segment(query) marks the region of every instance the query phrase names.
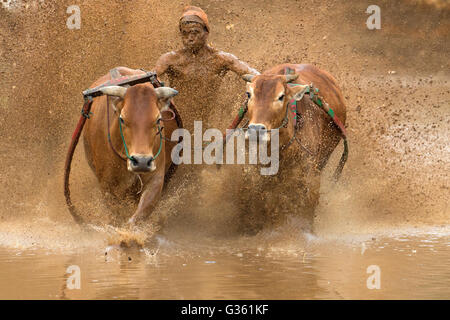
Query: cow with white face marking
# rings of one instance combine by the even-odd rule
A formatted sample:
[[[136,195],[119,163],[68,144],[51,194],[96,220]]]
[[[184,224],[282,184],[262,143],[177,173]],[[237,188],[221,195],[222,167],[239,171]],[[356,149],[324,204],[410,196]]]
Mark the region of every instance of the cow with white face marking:
[[[251,220],[251,224],[261,226],[290,214],[299,214],[305,218],[305,231],[311,231],[314,212],[319,200],[320,174],[343,135],[342,129],[346,118],[346,108],[343,96],[335,80],[329,73],[307,64],[283,64],[275,67],[259,75],[244,75],[243,79],[247,81],[248,109],[247,114],[249,121],[246,136],[257,133],[264,140],[270,140],[270,130],[279,129],[280,169],[276,176],[256,178],[248,176],[255,183],[246,185],[252,195],[252,200],[247,209],[245,217]],[[310,84],[317,88],[321,98],[333,109],[327,113],[311,100],[312,96]],[[339,175],[342,166],[336,171]]]
[[[84,136],[84,142],[86,157],[98,180],[103,191],[107,192],[114,196],[119,202],[133,194],[138,203],[136,211],[128,221],[132,225],[143,220],[151,213],[162,192],[165,176],[172,164],[171,151],[175,143],[164,140],[164,136],[171,137],[172,132],[179,127],[174,117],[166,121],[162,121],[169,116],[163,114],[168,110],[169,100],[177,94],[176,90],[166,87],[155,88],[149,83],[142,83],[130,87],[108,86],[101,89],[104,95],[95,99],[92,105],[92,114],[85,127]],[[123,77],[143,74],[143,71],[121,67],[117,69]],[[110,79],[109,74],[96,81],[91,87],[95,87]]]

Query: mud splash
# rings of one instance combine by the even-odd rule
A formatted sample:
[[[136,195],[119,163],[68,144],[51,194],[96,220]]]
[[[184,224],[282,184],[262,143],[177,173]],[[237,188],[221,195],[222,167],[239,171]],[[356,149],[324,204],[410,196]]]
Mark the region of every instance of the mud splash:
[[[450,10],[439,1],[379,1],[382,12],[382,30],[367,31],[365,10],[371,3],[363,1],[284,1],[276,5],[255,0],[245,1],[160,1],[159,7],[146,1],[81,1],[82,28],[75,31],[66,28],[68,0],[56,2],[30,1],[9,1],[10,7],[0,7],[0,177],[0,246],[0,288],[0,297],[49,298],[76,297],[77,293],[61,291],[66,265],[77,262],[87,269],[83,292],[77,297],[232,298],[264,298],[401,297],[448,298],[448,287],[435,282],[448,283],[448,245],[449,205],[450,71]],[[178,14],[187,3],[202,6],[207,12],[212,26],[210,40],[215,47],[233,53],[261,71],[281,62],[313,63],[333,74],[342,88],[348,104],[348,127],[350,143],[350,156],[339,185],[328,182],[342,150],[336,150],[322,177],[321,200],[316,213],[315,228],[317,239],[297,232],[299,226],[294,217],[277,230],[265,230],[251,239],[240,234],[235,222],[240,208],[233,202],[240,169],[198,171],[197,179],[190,179],[193,168],[181,168],[169,184],[144,236],[121,230],[120,223],[134,211],[127,204],[113,212],[106,206],[96,181],[85,161],[82,146],[77,150],[73,167],[72,186],[73,199],[98,231],[85,233],[73,223],[65,206],[62,189],[63,163],[70,137],[81,107],[81,92],[95,79],[113,67],[121,65],[151,70],[160,54],[178,48]],[[229,124],[242,99],[244,84],[236,75],[228,74],[219,90],[212,126],[223,129]],[[113,263],[104,263],[104,248],[122,241],[145,243],[145,236],[156,235],[162,241],[132,257],[132,263],[120,256]],[[387,266],[387,279],[397,287],[376,292],[365,289],[365,266],[372,261],[370,252]],[[184,268],[192,274],[191,281],[183,281],[176,273]],[[433,231],[439,239],[422,254],[420,247],[433,239]],[[421,277],[412,266],[420,264],[430,269]],[[361,240],[375,245],[360,255]],[[395,232],[406,229],[406,241],[396,240]],[[155,283],[137,284],[145,276],[155,276]],[[41,266],[34,275],[27,267],[28,262]],[[189,289],[196,281],[202,285],[198,294]],[[388,243],[380,252],[375,250],[379,240]],[[267,291],[278,280],[280,284],[276,291]],[[311,285],[311,291],[305,290],[300,280]],[[362,279],[350,285],[346,277]],[[410,275],[411,282],[403,282],[402,274]],[[349,265],[349,257],[356,261],[354,270]],[[412,293],[415,285],[426,289]],[[164,230],[154,227],[160,223],[167,225]],[[12,280],[5,280],[5,274],[13,274]],[[399,258],[405,264],[393,266]]]

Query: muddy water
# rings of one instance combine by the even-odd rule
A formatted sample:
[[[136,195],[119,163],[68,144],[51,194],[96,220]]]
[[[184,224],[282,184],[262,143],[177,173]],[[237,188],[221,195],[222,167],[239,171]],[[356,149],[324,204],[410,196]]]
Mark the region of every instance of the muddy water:
[[[192,298],[340,298],[426,298],[449,299],[449,231],[423,230],[424,226],[448,226],[450,219],[448,203],[450,151],[449,9],[446,1],[432,0],[415,1],[403,0],[379,1],[382,12],[382,30],[368,30],[366,25],[368,1],[288,0],[273,3],[269,1],[208,0],[180,1],[160,0],[157,5],[150,1],[80,1],[83,27],[77,31],[66,28],[68,0],[57,1],[8,1],[17,5],[0,7],[0,179],[0,298],[48,299],[115,298],[187,299]],[[79,232],[66,209],[62,189],[64,157],[81,107],[80,92],[111,68],[121,65],[151,70],[160,54],[180,48],[178,19],[185,4],[199,5],[207,11],[212,28],[209,40],[218,49],[232,53],[262,71],[282,62],[313,63],[336,77],[348,103],[348,128],[351,152],[338,188],[329,188],[323,183],[315,225],[318,238],[298,239],[293,232],[265,232],[252,238],[238,236],[225,240],[209,237],[209,233],[225,237],[233,236],[236,208],[223,198],[230,180],[207,177],[198,188],[203,196],[201,206],[193,206],[193,214],[183,213],[175,223],[179,229],[160,237],[160,245],[146,252],[119,253],[113,249],[105,256],[107,234],[86,235]],[[85,161],[81,145],[75,156],[71,183],[74,201],[93,223],[113,223],[116,217],[105,207],[96,181]],[[235,75],[228,74],[224,81],[217,104],[217,128],[226,128],[240,105],[235,103],[244,93],[244,83]],[[199,193],[179,177],[172,180],[157,212],[170,215],[190,206],[190,195]],[[72,265],[80,266],[81,290],[68,290],[66,269]],[[381,273],[381,288],[369,290],[367,286],[367,267],[378,265]],[[322,180],[327,182],[341,152],[338,148]],[[193,229],[205,232],[198,237],[182,234],[184,229]],[[389,232],[400,228],[412,228],[402,233]]]
[[[196,239],[172,240],[162,237],[158,237],[158,245],[153,249],[120,251],[109,247],[106,256],[103,248],[78,249],[62,252],[33,248],[23,250],[0,248],[0,299],[235,299],[450,299],[450,230],[435,230],[426,233],[412,232],[388,236],[370,237],[348,240],[325,239],[310,237],[303,245],[261,239],[205,240]],[[80,289],[69,289],[66,284],[68,279],[67,268],[73,265],[79,266],[81,277]],[[373,271],[367,272],[368,266],[377,265],[380,271],[380,288],[369,289],[367,284],[368,278],[374,275]]]

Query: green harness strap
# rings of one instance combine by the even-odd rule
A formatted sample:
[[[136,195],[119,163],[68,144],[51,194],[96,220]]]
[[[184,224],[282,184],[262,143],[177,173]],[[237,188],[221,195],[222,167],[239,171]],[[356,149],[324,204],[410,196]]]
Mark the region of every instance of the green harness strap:
[[[123,143],[125,150],[126,157],[131,161],[134,162],[136,161],[133,157],[129,155],[128,149],[124,138],[121,120],[120,121],[120,116],[118,119],[119,125],[120,133]],[[158,121],[157,127],[158,125],[158,131],[160,138],[160,144],[159,149],[157,153],[152,159],[152,161],[156,160],[156,158],[160,155],[162,148],[162,144],[163,140],[162,135],[162,131]]]

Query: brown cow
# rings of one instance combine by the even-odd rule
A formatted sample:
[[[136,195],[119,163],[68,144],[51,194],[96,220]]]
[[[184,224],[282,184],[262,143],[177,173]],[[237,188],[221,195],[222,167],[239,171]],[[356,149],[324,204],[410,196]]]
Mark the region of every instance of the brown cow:
[[[261,195],[258,205],[252,201],[248,207],[246,219],[260,227],[268,222],[282,219],[284,213],[302,212],[305,219],[304,227],[305,231],[311,231],[315,208],[318,204],[320,183],[320,173],[341,138],[341,133],[328,114],[312,102],[309,96],[305,94],[305,88],[312,83],[314,87],[319,89],[320,94],[334,111],[336,116],[344,123],[346,119],[346,108],[343,96],[335,80],[329,73],[309,64],[283,64],[272,68],[259,75],[246,75],[242,78],[247,81],[249,132],[258,132],[263,137],[269,137],[267,130],[279,128],[280,164],[279,170],[276,176],[268,177],[261,177],[259,182],[252,185],[253,190],[249,190],[253,196]],[[295,126],[293,115],[288,108],[288,103],[293,100],[297,100],[297,121]],[[256,219],[254,214],[261,216]],[[287,71],[294,72],[286,75]],[[252,214],[251,210],[258,212]]]
[[[172,164],[170,154],[174,143],[163,140],[163,135],[170,138],[173,131],[178,127],[175,119],[168,121],[161,121],[162,113],[161,109],[167,108],[170,99],[177,94],[176,90],[166,87],[154,88],[149,82],[128,87],[110,86],[101,89],[105,95],[95,99],[92,105],[92,116],[85,126],[84,137],[85,154],[88,162],[96,175],[102,190],[116,197],[119,201],[127,197],[131,193],[137,195],[134,200],[139,200],[137,209],[128,222],[131,226],[143,220],[151,213],[162,192],[165,175]],[[116,69],[124,76],[142,74],[143,71],[120,67]],[[108,97],[110,101],[110,133],[112,146],[119,154],[115,154],[108,141],[107,106]],[[98,86],[111,78],[110,73],[95,81],[91,88]],[[125,155],[128,150],[128,157],[125,161],[117,155]],[[119,128],[122,127],[124,142]],[[164,135],[159,134],[160,129]]]

